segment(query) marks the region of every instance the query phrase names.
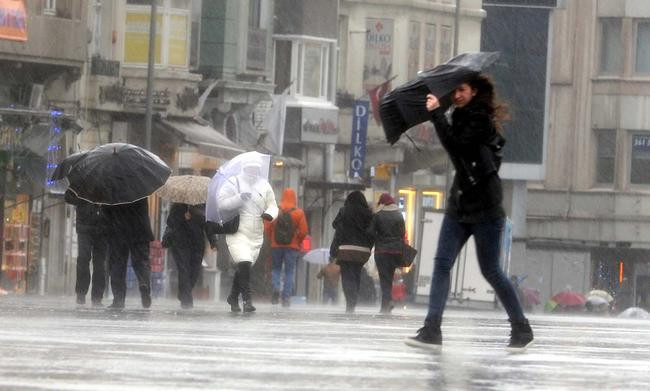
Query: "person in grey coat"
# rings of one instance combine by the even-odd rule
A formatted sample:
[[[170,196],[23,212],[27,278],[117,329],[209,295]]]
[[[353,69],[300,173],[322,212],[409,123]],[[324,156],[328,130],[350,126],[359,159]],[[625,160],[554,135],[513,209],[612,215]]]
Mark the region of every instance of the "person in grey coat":
[[[370,226],[367,232],[375,239],[375,263],[379,274],[382,297],[380,313],[390,313],[394,306],[392,299],[392,287],[395,270],[402,265],[403,251],[403,246],[406,232],[404,219],[400,211],[393,198],[387,193],[383,193],[380,197],[377,209]]]

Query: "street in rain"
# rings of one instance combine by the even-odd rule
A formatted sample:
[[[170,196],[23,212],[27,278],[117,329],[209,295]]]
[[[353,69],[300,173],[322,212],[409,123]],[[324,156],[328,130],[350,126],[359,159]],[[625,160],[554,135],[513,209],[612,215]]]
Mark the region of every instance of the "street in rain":
[[[650,0],[0,0],[0,390],[209,389],[246,390],[268,389],[643,390],[650,388],[650,113]]]

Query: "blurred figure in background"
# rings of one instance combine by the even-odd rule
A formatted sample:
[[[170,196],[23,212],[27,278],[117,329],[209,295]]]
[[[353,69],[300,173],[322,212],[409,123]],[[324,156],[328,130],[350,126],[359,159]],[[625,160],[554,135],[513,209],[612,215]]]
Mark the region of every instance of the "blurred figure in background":
[[[330,257],[329,263],[321,269],[317,275],[317,279],[323,279],[323,303],[326,304],[330,301],[333,305],[338,303],[338,289],[340,273],[340,266],[336,264],[336,260]]]

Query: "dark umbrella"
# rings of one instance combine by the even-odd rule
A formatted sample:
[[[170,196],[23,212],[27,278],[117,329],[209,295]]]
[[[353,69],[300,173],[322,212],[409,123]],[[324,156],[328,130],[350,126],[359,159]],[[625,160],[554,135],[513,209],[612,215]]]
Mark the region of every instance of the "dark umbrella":
[[[431,119],[431,115],[426,111],[426,95],[432,93],[440,100],[441,106],[445,111],[451,104],[451,92],[469,78],[481,72],[496,61],[498,57],[498,52],[478,52],[460,54],[447,62],[427,71],[420,72],[417,78],[406,83],[396,88],[384,97],[380,106],[380,114],[387,141],[393,144],[398,141],[402,133],[416,125]]]
[[[58,164],[51,177],[53,181],[61,180],[66,177],[69,173],[73,166],[86,156],[87,151],[82,151],[70,155],[63,160]]]
[[[90,151],[72,167],[67,176],[70,183],[70,189],[80,198],[96,204],[114,205],[131,203],[144,198],[150,195],[164,184],[171,173],[171,169],[156,155],[142,148],[130,144],[112,143],[97,147]]]

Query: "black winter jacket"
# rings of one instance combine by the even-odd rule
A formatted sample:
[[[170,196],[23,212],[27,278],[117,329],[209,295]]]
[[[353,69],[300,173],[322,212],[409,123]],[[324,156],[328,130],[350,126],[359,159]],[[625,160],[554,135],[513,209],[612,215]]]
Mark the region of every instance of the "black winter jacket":
[[[109,206],[104,207],[107,224],[107,230],[113,238],[117,240],[132,243],[150,242],[154,240],[149,215],[147,199],[143,199],[134,203],[121,205]]]
[[[374,215],[370,226],[367,232],[374,238],[375,244],[375,253],[402,253],[405,234],[405,223],[402,215],[397,205],[392,204],[385,207]]]
[[[169,215],[167,219],[167,226],[172,230],[171,237],[172,247],[187,249],[203,253],[204,249],[206,236],[212,248],[216,246],[216,237],[210,230],[205,218],[205,205],[199,205],[191,206],[186,204],[174,203],[171,207]],[[189,212],[191,216],[188,221],[185,217],[185,212]]]
[[[344,245],[350,245],[359,246],[372,249],[374,241],[372,237],[367,231],[372,220],[372,213],[370,209],[353,205],[347,205],[340,209],[332,225],[335,230],[335,235],[330,248],[330,256],[336,258],[339,246]]]
[[[456,108],[452,115],[451,126],[448,122],[442,109],[438,108],[432,112],[432,121],[435,126],[436,132],[443,146],[447,150],[456,172],[449,195],[446,213],[465,223],[477,223],[504,217],[502,184],[498,174],[502,156],[502,148],[506,140],[497,132],[494,126],[492,113],[488,106],[478,101],[472,101],[463,108]]]
[[[76,206],[76,230],[78,234],[105,234],[106,224],[105,217],[101,206],[87,202],[79,198],[71,191],[67,190],[64,197],[66,203]]]

